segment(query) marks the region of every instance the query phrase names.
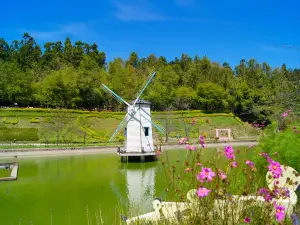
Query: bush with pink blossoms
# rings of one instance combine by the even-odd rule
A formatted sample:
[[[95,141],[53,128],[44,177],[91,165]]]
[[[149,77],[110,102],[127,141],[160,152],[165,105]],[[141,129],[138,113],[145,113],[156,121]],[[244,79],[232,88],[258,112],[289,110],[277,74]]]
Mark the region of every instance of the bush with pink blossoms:
[[[196,201],[192,209],[185,211],[185,214],[181,216],[180,224],[229,224],[236,225],[245,223],[254,224],[292,224],[291,219],[285,215],[284,207],[274,204],[274,200],[281,198],[288,198],[290,194],[288,190],[284,188],[276,188],[272,191],[264,187],[266,184],[266,172],[262,173],[256,168],[256,162],[253,162],[249,152],[254,151],[252,154],[259,154],[252,148],[247,148],[243,150],[237,150],[228,144],[224,148],[217,150],[215,156],[210,160],[205,160],[204,157],[210,149],[202,148],[200,141],[196,144],[188,143],[184,162],[183,166],[179,164],[180,160],[177,160],[175,164],[169,161],[162,161],[162,164],[165,169],[166,179],[169,185],[166,190],[168,198],[166,201],[187,202],[187,192],[192,189],[196,189],[194,197]],[[262,153],[259,155],[265,162],[265,166],[271,172],[274,177],[280,176],[282,171],[280,163],[266,153]],[[236,210],[237,205],[233,204],[234,195],[240,197],[249,195],[256,196],[262,196],[265,200],[262,205],[257,205],[254,200],[249,200],[245,203],[246,207]],[[216,202],[221,200],[227,204],[216,210]],[[196,148],[191,150],[191,146],[195,146]]]

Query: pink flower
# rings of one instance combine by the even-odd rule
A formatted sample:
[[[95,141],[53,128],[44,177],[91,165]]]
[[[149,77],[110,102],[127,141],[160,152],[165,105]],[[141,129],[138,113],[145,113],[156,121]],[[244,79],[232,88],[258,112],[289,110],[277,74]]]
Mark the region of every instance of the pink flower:
[[[250,148],[254,147],[256,145],[250,144],[249,147]]]
[[[225,180],[227,177],[225,173],[223,171],[219,170],[218,173],[218,175],[221,180]]]
[[[194,125],[195,125],[197,121],[196,118],[192,118],[191,124]]]
[[[199,198],[204,198],[202,197],[208,196],[208,194],[212,191],[207,189],[203,187],[198,189],[197,194]]]
[[[292,112],[292,109],[290,109],[286,112]]]
[[[224,149],[224,154],[229,160],[233,159],[234,160],[235,159],[234,152],[233,148],[229,145],[230,146],[225,146]]]
[[[291,127],[294,129],[296,129],[296,126]]]
[[[205,181],[209,182],[213,180],[213,177],[217,176],[216,175],[214,171],[213,173],[211,168],[204,168],[206,167],[202,168],[202,171],[198,174],[197,179],[201,182],[205,182]]]
[[[269,190],[265,188],[261,188],[259,191],[259,195],[262,196],[263,196],[263,197],[266,202],[270,202],[273,198]]]
[[[188,149],[191,151],[195,151],[196,150],[196,146],[194,146],[187,144],[186,147]]]
[[[185,172],[189,172],[192,171],[192,168],[187,168],[186,167]]]
[[[201,144],[202,148],[205,148],[204,143],[205,145],[205,141],[203,135],[200,135],[199,138],[199,143]]]
[[[252,220],[248,217],[247,216],[244,220],[245,223],[250,223],[251,221]]]
[[[282,115],[282,117],[287,117],[288,115],[287,111],[286,113],[285,111]]]
[[[235,162],[231,162],[230,166],[233,168],[237,168],[238,167],[238,163],[234,161]]]
[[[271,163],[270,164],[268,167],[269,171],[272,172],[273,178],[279,178],[281,175],[283,171],[282,170],[280,163],[274,161],[270,159],[271,160],[267,160]]]
[[[161,155],[161,151],[157,150],[156,152],[156,156],[160,156]]]
[[[196,162],[196,166],[201,167],[202,165],[202,163],[198,162]]]
[[[285,207],[277,205],[278,204],[274,203],[276,214],[276,218],[278,222],[281,222],[285,217],[285,212],[284,214]]]
[[[185,138],[181,138],[179,141],[179,144],[187,144],[185,143],[189,140],[188,139],[186,136]]]
[[[268,158],[270,156],[268,154],[264,152],[260,152],[259,155],[265,157],[263,158]]]
[[[254,168],[254,163],[248,160],[245,162],[248,166],[249,165],[250,168]]]

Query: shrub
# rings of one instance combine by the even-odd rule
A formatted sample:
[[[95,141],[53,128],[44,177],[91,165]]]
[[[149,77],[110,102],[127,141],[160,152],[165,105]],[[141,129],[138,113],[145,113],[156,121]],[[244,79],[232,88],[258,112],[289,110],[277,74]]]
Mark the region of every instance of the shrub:
[[[40,119],[36,117],[37,118],[32,118],[30,119],[30,123],[40,123]]]
[[[295,170],[300,171],[300,125],[299,123],[288,126],[284,131],[277,131],[277,125],[278,124],[274,123],[266,129],[266,135],[262,139],[260,143],[257,147],[259,151],[268,153],[268,154],[277,156],[278,161],[286,165],[292,166]],[[261,160],[257,159],[258,162],[261,163]]]
[[[37,141],[39,140],[38,133],[38,129],[34,128],[0,128],[0,141]]]
[[[19,121],[18,118],[15,117],[11,118],[4,117],[2,120],[3,123],[6,124],[10,124],[14,125],[18,124]]]
[[[188,190],[192,190],[192,202],[190,198],[189,210],[185,210],[184,216],[179,224],[242,224],[244,220],[251,221],[251,224],[279,224],[276,220],[280,220],[277,216],[278,208],[280,203],[279,198],[286,198],[289,192],[283,192],[284,189],[277,187],[271,190],[264,188],[266,175],[261,176],[258,172],[255,164],[248,160],[251,152],[248,147],[245,151],[235,150],[230,146],[225,147],[222,151],[218,150],[215,156],[210,160],[205,160],[205,155],[208,151],[202,148],[197,148],[186,140],[180,144],[186,144],[187,152],[182,165],[178,158],[175,162],[170,161],[170,157],[166,156],[162,163],[165,171],[167,184],[169,184],[166,190],[169,199],[173,202],[186,202],[187,198],[186,194]],[[266,201],[244,200],[240,199],[247,195],[262,196]],[[290,217],[286,215],[282,224],[291,224]],[[265,158],[265,165],[269,162]],[[277,205],[273,204],[277,201]]]

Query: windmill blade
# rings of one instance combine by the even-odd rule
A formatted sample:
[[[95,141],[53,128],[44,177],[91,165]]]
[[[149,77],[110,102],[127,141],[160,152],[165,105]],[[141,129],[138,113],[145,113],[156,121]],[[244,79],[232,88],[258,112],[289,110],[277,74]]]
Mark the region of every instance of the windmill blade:
[[[156,74],[156,72],[153,72],[144,86],[141,90],[133,104],[133,108],[134,107],[136,103],[139,99],[142,94],[146,88],[150,83],[153,78]]]
[[[107,92],[112,95],[113,98],[122,103],[125,103],[127,106],[132,107],[131,105],[118,95],[106,86],[107,85],[102,84],[103,89]]]
[[[109,140],[109,142],[112,142],[116,136],[120,132],[123,127],[124,129],[124,127],[126,124],[126,119],[128,114],[126,114],[126,115],[120,123],[115,131]]]
[[[152,121],[155,125],[156,123],[156,127],[157,126],[165,132],[165,127],[162,125],[156,120],[151,119],[153,120]]]
[[[158,126],[143,115],[142,114],[140,115],[154,126],[152,127],[154,127],[162,134],[163,134],[166,132]]]
[[[152,122],[162,130],[163,130],[164,133],[165,131],[164,125],[163,127],[158,121],[157,121],[153,119],[151,119]],[[151,117],[149,113],[147,112],[142,108],[139,109],[142,110],[147,116]]]

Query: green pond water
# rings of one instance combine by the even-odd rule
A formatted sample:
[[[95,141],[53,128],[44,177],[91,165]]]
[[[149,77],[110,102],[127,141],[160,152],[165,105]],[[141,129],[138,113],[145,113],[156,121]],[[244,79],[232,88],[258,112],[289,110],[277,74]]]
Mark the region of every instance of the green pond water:
[[[153,198],[158,197],[164,199],[166,196],[165,188],[167,187],[164,170],[160,161],[147,163],[121,163],[119,157],[115,154],[101,154],[97,155],[82,155],[36,158],[24,159],[18,159],[19,165],[18,180],[12,181],[0,182],[0,215],[1,225],[21,224],[60,225],[84,225],[82,224],[96,225],[96,216],[101,212],[106,224],[114,224],[114,221],[119,222],[120,215],[118,209],[122,208],[134,214],[152,211],[152,204]],[[175,163],[177,159],[184,163],[186,151],[180,150],[168,151],[169,160]],[[215,154],[215,149],[206,149],[203,160],[212,158]],[[160,160],[164,159],[165,155],[162,155]],[[7,162],[10,160],[0,160]]]

